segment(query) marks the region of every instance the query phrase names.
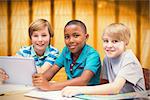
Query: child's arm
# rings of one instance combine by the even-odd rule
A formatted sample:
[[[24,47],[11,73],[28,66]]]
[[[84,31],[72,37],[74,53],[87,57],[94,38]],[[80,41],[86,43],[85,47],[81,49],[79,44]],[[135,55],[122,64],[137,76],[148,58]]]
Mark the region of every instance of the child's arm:
[[[49,52],[50,54],[46,56],[45,60],[43,61],[44,63],[41,67],[37,67],[38,73],[43,73],[47,70],[52,67],[59,53],[57,49],[56,51]],[[53,56],[48,56],[51,55]]]
[[[58,67],[58,65],[54,64],[54,65],[43,73],[44,77],[48,80],[51,80],[55,75],[55,74],[62,68]]]
[[[62,95],[67,97],[71,97],[78,94],[92,94],[90,95],[95,94],[93,95],[100,94],[115,94],[119,93],[121,89],[122,89],[126,81],[123,77],[117,76],[119,77],[116,77],[115,81],[111,83],[101,85],[93,86],[85,86],[83,87],[79,86],[81,87],[77,86],[71,86],[67,87],[62,90]]]
[[[100,85],[103,84],[109,83],[107,79],[100,78]]]
[[[40,67],[37,66],[36,69],[37,67],[37,72],[39,73],[43,73],[47,70],[52,67],[48,62],[46,62]]]
[[[76,78],[71,79],[73,80],[68,80],[64,82],[56,83],[49,83],[49,86],[48,83],[47,84],[45,80],[46,76],[48,78],[49,75],[50,79],[55,75],[50,73],[52,73],[52,71],[55,71],[53,73],[55,73],[56,70],[53,70],[53,66],[52,68],[51,68],[45,72],[43,76],[44,78],[39,78],[39,81],[43,80],[41,83],[39,82],[38,81],[36,78],[32,79],[34,80],[33,83],[34,81],[34,86],[36,86],[43,90],[58,90],[62,89],[66,86],[71,86],[69,85],[73,86],[76,85],[80,86],[84,86],[87,85],[92,76],[94,75],[93,72],[89,71],[90,70],[85,70],[81,76]],[[36,76],[35,76],[34,77],[38,77]]]
[[[93,77],[94,73],[88,70],[85,70],[80,77],[72,78],[74,79],[69,80],[59,83],[55,83],[51,84],[49,90],[60,90],[67,86],[86,86],[91,78]]]
[[[43,90],[49,90],[49,86],[50,88],[49,84],[49,80],[51,80],[56,73],[60,70],[60,67],[56,66],[58,65],[53,65],[52,67],[47,70],[42,74],[43,73],[35,74],[32,76],[33,85],[37,87],[42,89]]]

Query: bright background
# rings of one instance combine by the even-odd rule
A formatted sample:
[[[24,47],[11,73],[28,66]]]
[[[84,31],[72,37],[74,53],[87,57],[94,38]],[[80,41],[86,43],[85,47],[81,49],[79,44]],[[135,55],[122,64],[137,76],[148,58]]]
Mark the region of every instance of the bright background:
[[[100,54],[102,61],[104,57],[104,52],[102,46],[102,41],[101,36],[103,31],[105,27],[111,23],[115,22],[119,22],[123,23],[129,27],[131,31],[131,38],[129,46],[134,52],[144,68],[150,68],[150,0],[1,0],[0,3],[0,56],[15,55],[16,51],[18,51],[21,46],[30,45],[30,40],[28,36],[28,28],[30,23],[38,18],[42,18],[46,19],[50,22],[53,27],[54,31],[54,37],[51,43],[54,46],[61,52],[64,46],[64,40],[63,31],[65,24],[69,21],[73,19],[78,19],[82,21],[86,24],[88,32],[90,36],[87,43],[94,47]],[[65,80],[66,77],[63,69],[55,76],[54,80],[61,81]]]

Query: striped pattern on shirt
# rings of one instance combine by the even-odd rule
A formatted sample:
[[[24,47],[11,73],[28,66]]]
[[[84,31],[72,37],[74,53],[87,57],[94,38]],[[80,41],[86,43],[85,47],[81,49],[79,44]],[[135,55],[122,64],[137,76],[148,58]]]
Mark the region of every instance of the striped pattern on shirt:
[[[51,65],[53,65],[59,53],[58,49],[57,49],[50,45],[48,46],[47,47],[45,51],[43,56],[37,56],[34,50],[33,45],[29,46],[25,46],[20,49],[16,54],[17,55],[19,55],[25,57],[30,57],[34,58],[36,66],[40,67],[46,62],[47,62]]]

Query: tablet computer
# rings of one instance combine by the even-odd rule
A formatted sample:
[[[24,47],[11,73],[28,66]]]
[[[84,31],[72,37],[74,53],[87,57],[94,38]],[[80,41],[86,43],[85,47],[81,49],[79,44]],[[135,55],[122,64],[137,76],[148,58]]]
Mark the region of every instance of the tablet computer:
[[[28,85],[32,85],[32,76],[35,72],[36,74],[36,67],[34,61],[34,59],[32,58],[17,57],[15,56],[0,56],[0,68],[1,68],[8,74],[9,78],[9,79],[5,81],[5,83],[16,84]]]

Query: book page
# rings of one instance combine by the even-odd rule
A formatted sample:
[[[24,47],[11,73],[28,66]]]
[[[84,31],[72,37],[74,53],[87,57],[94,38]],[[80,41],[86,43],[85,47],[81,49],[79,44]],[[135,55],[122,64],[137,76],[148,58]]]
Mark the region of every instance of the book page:
[[[82,100],[78,98],[74,98],[72,97],[73,98],[62,97],[61,95],[61,91],[43,91],[36,89],[33,90],[29,92],[24,94],[24,96],[34,97],[39,98],[45,99],[56,100]]]

